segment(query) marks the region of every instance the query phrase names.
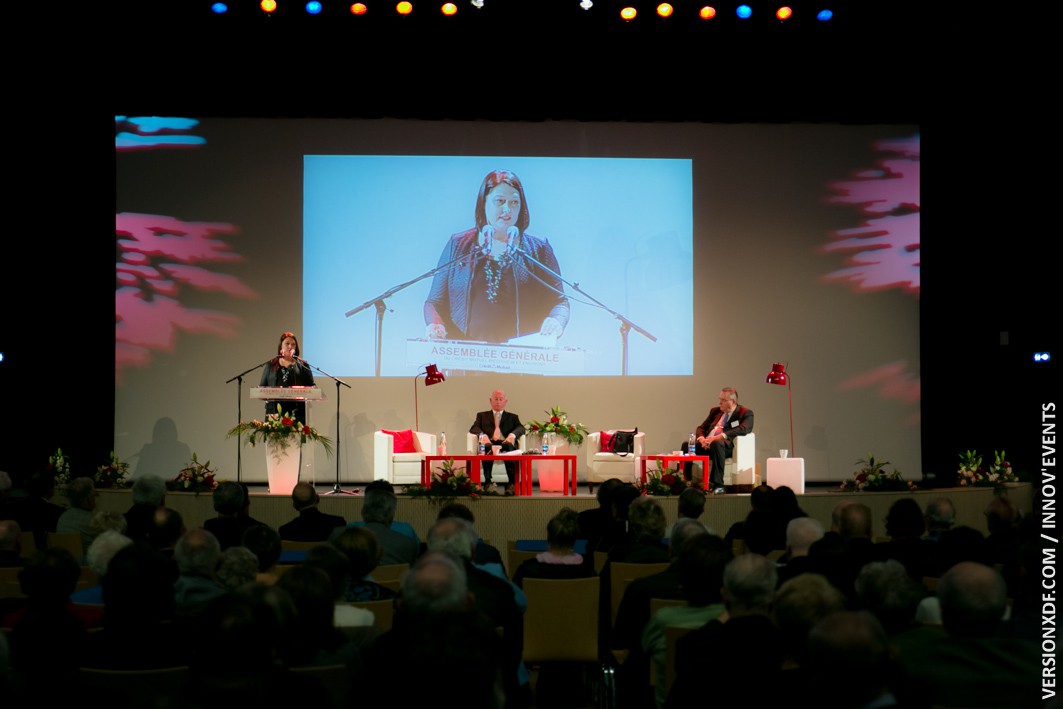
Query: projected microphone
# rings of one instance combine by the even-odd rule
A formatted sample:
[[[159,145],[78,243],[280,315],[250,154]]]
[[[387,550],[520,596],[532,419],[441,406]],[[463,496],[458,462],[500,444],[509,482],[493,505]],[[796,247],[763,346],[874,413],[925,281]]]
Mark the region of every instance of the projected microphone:
[[[479,245],[481,253],[484,257],[490,256],[495,232],[494,227],[488,224],[481,229],[479,237]]]
[[[520,230],[515,226],[510,226],[507,230],[507,253],[511,256],[513,255],[517,246],[517,242],[520,236]]]

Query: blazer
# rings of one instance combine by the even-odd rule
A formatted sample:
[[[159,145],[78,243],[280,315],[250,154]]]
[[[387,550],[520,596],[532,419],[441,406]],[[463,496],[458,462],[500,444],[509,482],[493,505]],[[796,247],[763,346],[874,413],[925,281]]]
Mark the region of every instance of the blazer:
[[[503,410],[499,427],[504,438],[512,432],[518,441],[526,432],[517,414]],[[489,410],[477,413],[473,424],[468,431],[476,436],[484,432],[489,438],[493,436],[495,426],[493,411]]]
[[[723,433],[728,443],[732,442],[734,437],[748,434],[753,431],[754,416],[752,410],[746,407],[738,405],[732,414]],[[711,431],[722,414],[721,408],[717,406],[712,408],[705,420],[696,430],[697,437],[708,435]]]
[[[317,541],[326,542],[333,530],[338,527],[346,527],[346,520],[340,516],[323,513],[316,507],[310,507],[300,511],[298,517],[282,525],[278,529],[281,540],[312,542]]]

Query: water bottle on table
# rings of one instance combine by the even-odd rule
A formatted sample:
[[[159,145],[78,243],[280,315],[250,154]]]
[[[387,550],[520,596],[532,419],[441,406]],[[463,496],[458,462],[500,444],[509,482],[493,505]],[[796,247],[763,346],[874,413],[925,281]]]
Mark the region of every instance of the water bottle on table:
[[[696,454],[696,438],[694,433],[692,432],[689,437],[688,444],[687,455],[692,456]]]

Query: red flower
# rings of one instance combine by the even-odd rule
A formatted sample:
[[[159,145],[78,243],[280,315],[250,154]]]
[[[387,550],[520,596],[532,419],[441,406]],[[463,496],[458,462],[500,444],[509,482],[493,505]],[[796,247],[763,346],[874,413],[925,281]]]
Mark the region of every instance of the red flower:
[[[303,428],[302,433],[305,435],[311,435],[312,432],[310,427],[308,425],[304,425]]]
[[[675,475],[671,473],[667,473],[662,476],[661,480],[663,484],[670,488],[676,484],[677,480]]]
[[[287,417],[283,417],[281,420],[282,425],[286,426],[290,426],[294,423],[292,419]]]
[[[560,421],[559,417],[555,416],[552,416],[550,420],[551,423],[559,423]]]
[[[569,431],[571,432],[575,432],[576,430],[575,426],[569,426]]]

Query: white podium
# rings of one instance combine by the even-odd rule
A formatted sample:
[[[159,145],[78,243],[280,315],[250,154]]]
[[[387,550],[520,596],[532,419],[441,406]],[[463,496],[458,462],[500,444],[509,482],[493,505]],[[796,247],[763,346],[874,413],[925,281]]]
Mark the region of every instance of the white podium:
[[[766,484],[774,488],[785,486],[790,488],[797,494],[805,494],[804,458],[767,458],[766,465]]]

